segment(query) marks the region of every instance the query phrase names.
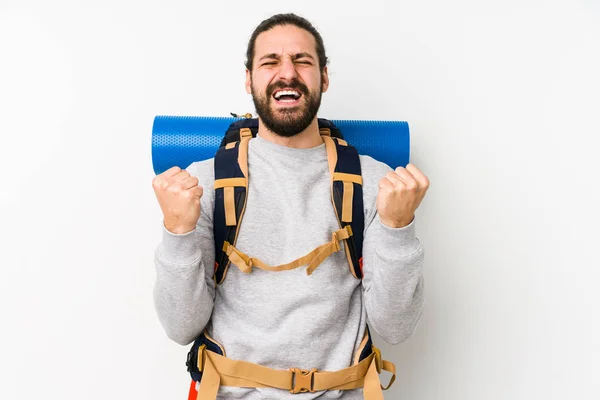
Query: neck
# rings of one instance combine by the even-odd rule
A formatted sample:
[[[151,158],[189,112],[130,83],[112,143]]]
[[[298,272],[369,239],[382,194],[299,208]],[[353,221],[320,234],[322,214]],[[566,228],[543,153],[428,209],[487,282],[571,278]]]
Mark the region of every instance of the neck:
[[[323,142],[320,135],[317,118],[315,118],[307,128],[298,134],[292,137],[283,137],[269,130],[263,123],[259,117],[259,123],[258,136],[266,140],[282,146],[301,149],[304,148],[312,148],[321,145]]]

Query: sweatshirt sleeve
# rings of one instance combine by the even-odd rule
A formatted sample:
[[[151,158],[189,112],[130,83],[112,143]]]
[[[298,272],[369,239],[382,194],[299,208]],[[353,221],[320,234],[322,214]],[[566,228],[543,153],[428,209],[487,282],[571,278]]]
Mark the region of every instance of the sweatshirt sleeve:
[[[209,320],[212,312],[215,288],[213,279],[214,249],[212,217],[211,168],[197,168],[193,163],[187,170],[193,175],[198,177],[205,190],[201,202],[201,214],[196,227],[193,231],[183,234],[174,234],[166,229],[163,221],[162,228],[162,239],[155,251],[154,258],[156,277],[154,289],[154,302],[159,321],[169,338],[182,345],[190,344],[203,331]],[[202,170],[207,170],[203,175]]]
[[[397,344],[406,340],[412,336],[423,311],[423,278],[424,250],[415,233],[415,219],[408,225],[402,228],[390,228],[381,222],[374,203],[369,207],[371,211],[366,220],[363,247],[363,291],[368,320],[371,327],[385,340],[391,344]]]

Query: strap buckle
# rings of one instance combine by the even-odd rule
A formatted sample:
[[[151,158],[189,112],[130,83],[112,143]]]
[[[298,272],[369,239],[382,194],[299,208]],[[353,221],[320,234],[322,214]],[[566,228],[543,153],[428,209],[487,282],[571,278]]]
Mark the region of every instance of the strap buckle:
[[[310,370],[306,370],[298,368],[290,368],[290,371],[292,371],[292,381],[293,389],[289,392],[293,394],[304,393],[309,392],[313,393],[316,391],[313,389],[314,381],[314,374],[318,369],[314,368]]]
[[[187,354],[186,364],[188,372],[194,372],[194,367],[200,372],[202,372],[203,364],[203,353],[207,345],[203,344],[200,346],[195,351],[193,347]]]
[[[345,228],[348,232],[349,237],[352,236],[353,236],[353,231],[351,225],[347,225]]]

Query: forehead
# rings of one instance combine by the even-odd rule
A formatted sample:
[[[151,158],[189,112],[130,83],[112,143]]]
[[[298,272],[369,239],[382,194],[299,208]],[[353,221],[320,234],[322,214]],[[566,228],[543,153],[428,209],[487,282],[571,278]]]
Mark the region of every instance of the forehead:
[[[273,53],[282,55],[302,53],[305,52],[317,57],[316,50],[316,42],[312,34],[305,30],[291,25],[281,25],[273,28],[258,35],[255,44],[255,57],[260,57],[264,55]]]

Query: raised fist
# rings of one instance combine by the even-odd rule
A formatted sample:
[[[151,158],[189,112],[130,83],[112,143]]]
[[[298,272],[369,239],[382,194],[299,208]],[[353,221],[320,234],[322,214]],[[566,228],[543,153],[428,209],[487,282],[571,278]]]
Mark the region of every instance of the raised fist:
[[[155,193],[163,213],[165,228],[171,232],[177,234],[187,233],[195,229],[201,211],[200,204],[200,200],[203,194],[203,188],[198,186],[199,180],[195,177],[190,175],[187,171],[175,166],[158,175],[153,179],[152,184]]]
[[[409,164],[404,168],[399,166],[395,171],[391,171],[379,181],[379,193],[377,199],[377,209],[382,223],[387,226],[393,228],[400,228],[409,224],[413,220],[415,211],[420,204],[430,184],[428,179],[415,165]]]

